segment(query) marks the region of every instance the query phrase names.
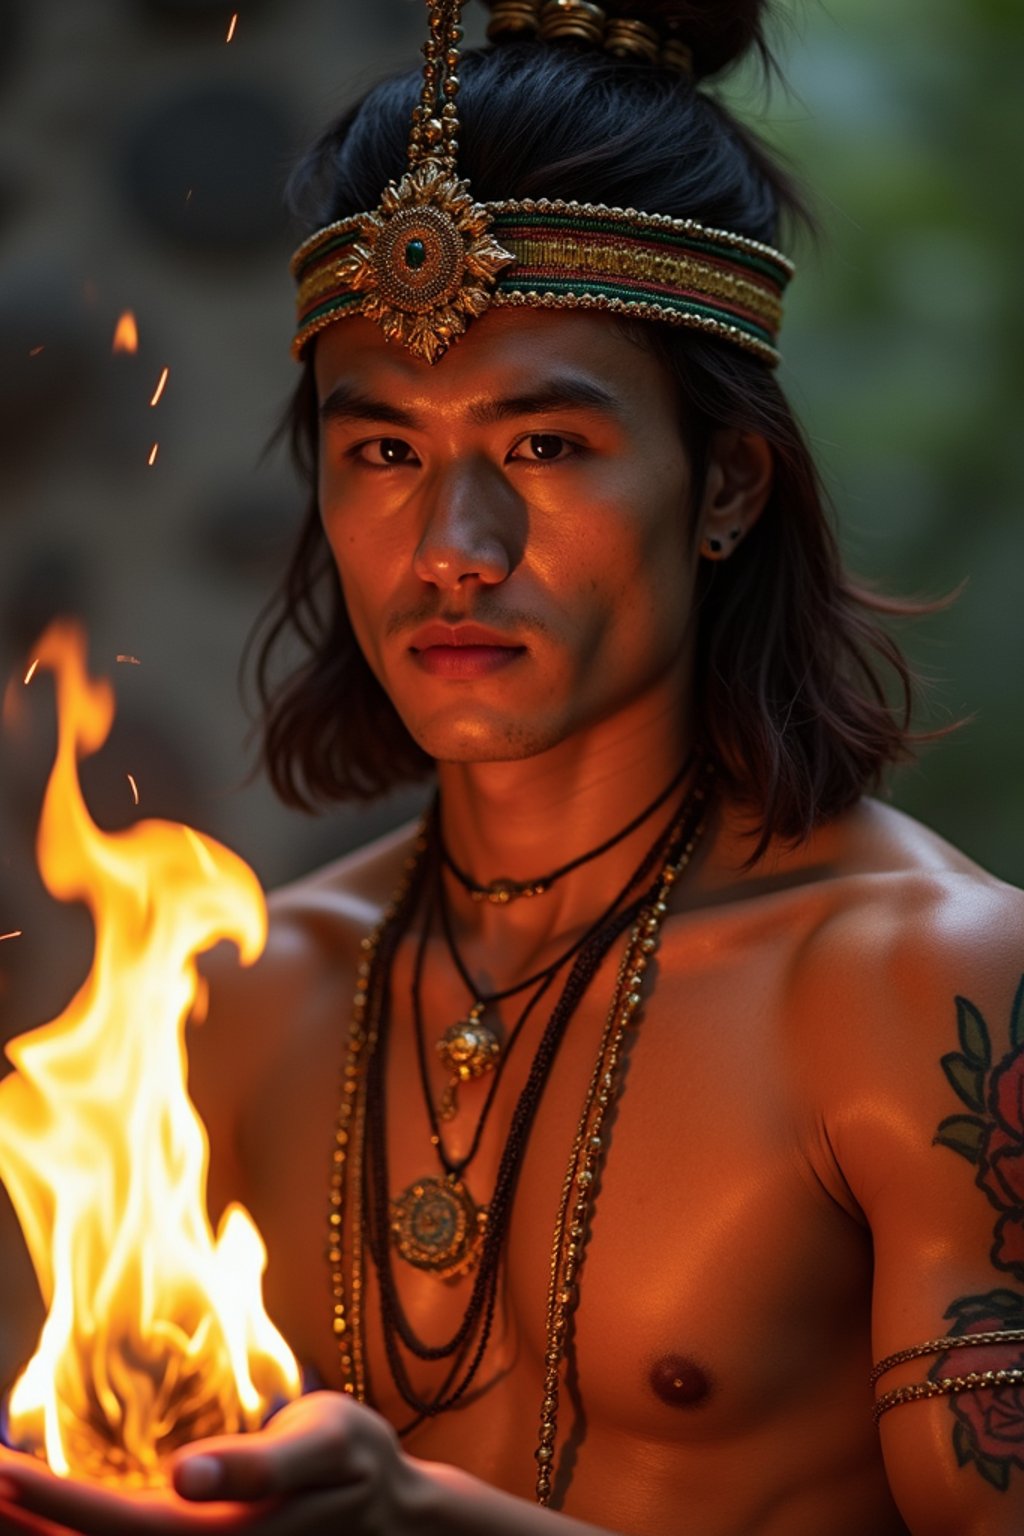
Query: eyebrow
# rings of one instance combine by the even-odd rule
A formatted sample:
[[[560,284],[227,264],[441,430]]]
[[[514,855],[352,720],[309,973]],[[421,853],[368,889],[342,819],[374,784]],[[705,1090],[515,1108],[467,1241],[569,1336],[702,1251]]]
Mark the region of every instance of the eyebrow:
[[[467,412],[468,421],[477,426],[487,426],[518,417],[545,415],[567,410],[589,410],[617,416],[622,415],[622,404],[616,396],[595,381],[576,375],[565,375],[551,378],[521,393],[477,402]],[[409,430],[419,429],[423,424],[416,415],[400,407],[366,394],[353,383],[342,381],[333,388],[318,408],[321,424],[338,421],[359,421],[381,423]]]

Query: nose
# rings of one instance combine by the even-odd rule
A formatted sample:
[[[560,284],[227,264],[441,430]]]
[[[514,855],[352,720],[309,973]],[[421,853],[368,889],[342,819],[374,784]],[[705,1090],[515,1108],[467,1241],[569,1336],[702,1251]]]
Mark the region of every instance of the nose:
[[[453,464],[435,476],[426,492],[428,499],[420,538],[414,557],[414,570],[420,579],[442,589],[453,590],[473,579],[483,585],[496,585],[506,580],[522,558],[524,542],[524,511],[521,501],[503,475],[489,463],[479,460]]]

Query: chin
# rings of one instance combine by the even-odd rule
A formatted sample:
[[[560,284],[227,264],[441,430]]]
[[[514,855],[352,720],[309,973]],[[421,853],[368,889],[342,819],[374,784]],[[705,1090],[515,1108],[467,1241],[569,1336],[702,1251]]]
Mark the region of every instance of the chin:
[[[543,753],[559,743],[567,732],[558,730],[549,722],[511,718],[495,719],[489,712],[455,720],[433,720],[426,722],[405,719],[406,727],[423,751],[439,762],[480,763],[523,760]]]

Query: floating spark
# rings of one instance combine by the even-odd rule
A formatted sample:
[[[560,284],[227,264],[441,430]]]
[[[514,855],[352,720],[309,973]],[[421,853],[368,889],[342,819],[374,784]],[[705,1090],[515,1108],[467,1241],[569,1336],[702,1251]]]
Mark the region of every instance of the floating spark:
[[[117,663],[128,664],[136,666],[142,665],[139,658],[127,653],[118,653],[115,658]]]
[[[121,315],[116,325],[113,341],[113,352],[135,353],[138,348],[138,332],[135,318],[132,310],[126,310]]]
[[[24,677],[24,685],[27,686],[31,681],[36,671],[39,664],[39,660],[37,657],[30,665]]]
[[[238,12],[232,14],[227,33],[226,42],[230,43],[234,35],[238,18]]]
[[[151,468],[155,464],[157,457],[159,446],[159,442],[154,442],[150,451],[148,458],[148,464]]]
[[[22,930],[14,930],[0,935],[0,942],[16,938],[22,936]]]
[[[44,345],[41,344],[34,347],[29,350],[29,357],[37,357],[44,349]]]
[[[150,401],[150,406],[155,407],[158,403],[162,395],[166,385],[169,374],[169,367],[165,366],[161,373],[153,395]]]
[[[133,797],[134,803],[137,807],[139,803],[139,793],[136,781],[134,777],[131,773],[127,773],[126,775]]]

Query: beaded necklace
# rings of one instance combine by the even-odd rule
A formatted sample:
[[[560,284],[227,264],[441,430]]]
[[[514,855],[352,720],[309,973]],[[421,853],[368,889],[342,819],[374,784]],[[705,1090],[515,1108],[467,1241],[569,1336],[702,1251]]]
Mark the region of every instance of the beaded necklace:
[[[483,1359],[494,1315],[501,1250],[516,1178],[539,1099],[564,1030],[605,955],[621,932],[631,929],[570,1156],[555,1224],[548,1292],[544,1383],[537,1448],[536,1501],[546,1506],[551,1497],[560,1380],[590,1227],[595,1176],[603,1154],[606,1115],[615,1098],[625,1032],[637,1019],[647,965],[656,947],[672,888],[689,863],[706,824],[707,783],[713,769],[706,763],[672,830],[660,875],[644,895],[613,916],[580,950],[534,1060],[527,1083],[516,1105],[490,1208],[500,1219],[485,1231],[479,1267],[464,1320],[451,1339],[438,1346],[426,1346],[414,1334],[399,1303],[390,1270],[386,1151],[382,1111],[391,969],[397,949],[414,916],[423,889],[436,812],[429,816],[418,836],[400,886],[376,928],[362,944],[332,1157],[327,1255],[331,1274],[334,1336],[338,1347],[343,1389],[361,1401],[368,1400],[363,1318],[364,1246],[370,1253],[379,1279],[384,1342],[392,1378],[415,1416],[398,1431],[405,1435],[426,1418],[445,1411],[462,1398]],[[426,1400],[413,1390],[398,1347],[400,1340],[417,1358],[452,1361],[438,1392]],[[350,1257],[348,1281],[345,1272],[346,1215]],[[367,1183],[368,1152],[374,1173],[372,1190]],[[368,1129],[367,1100],[373,1101],[373,1127]],[[627,890],[647,874],[642,865]],[[665,846],[660,837],[652,853]]]

